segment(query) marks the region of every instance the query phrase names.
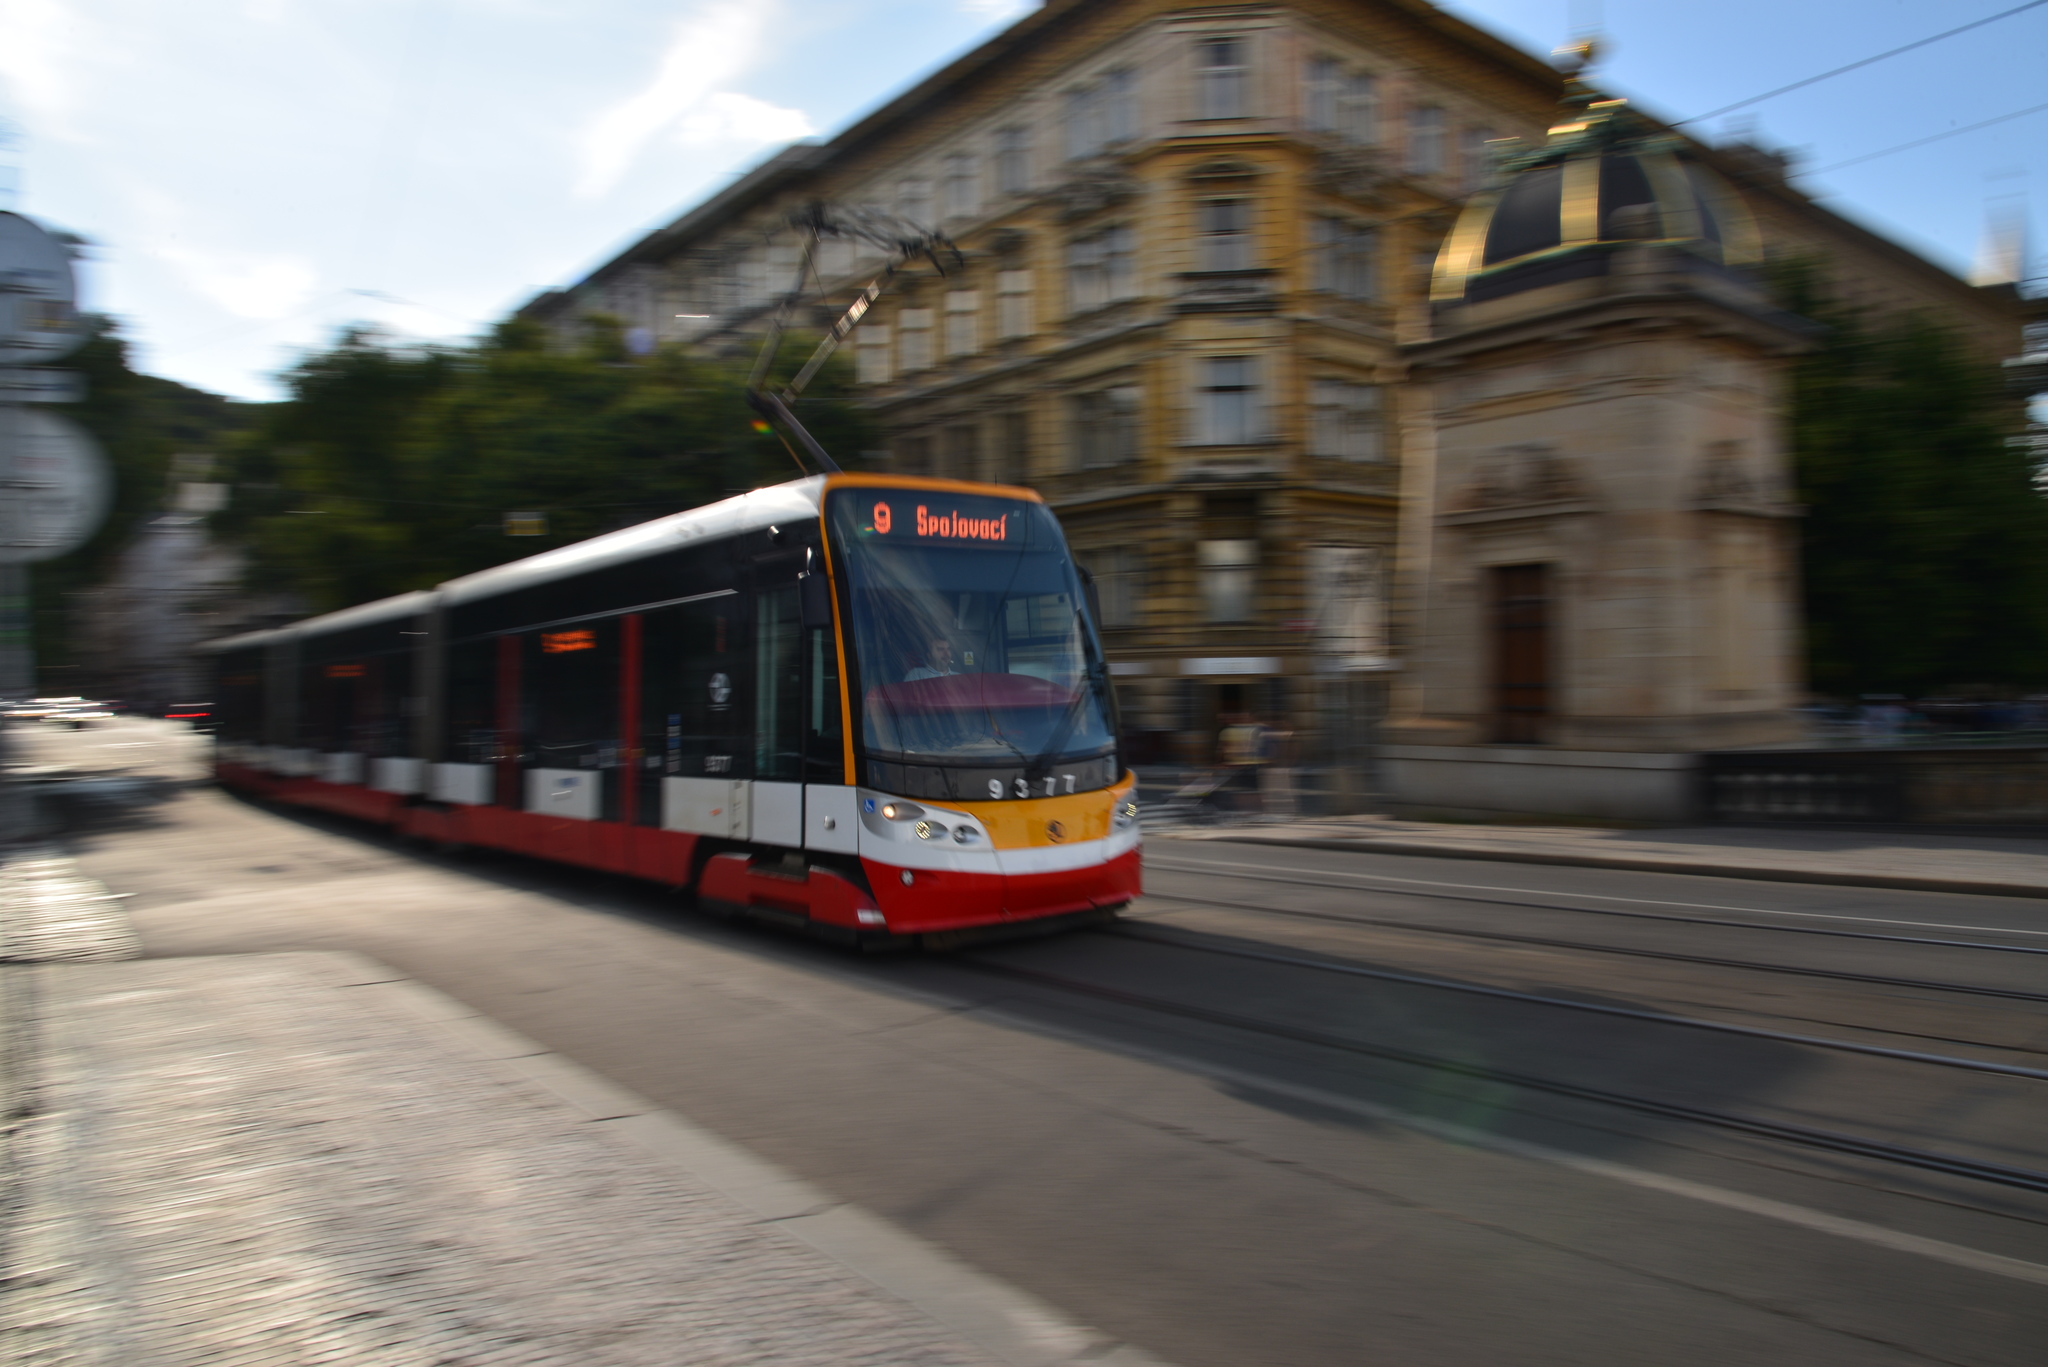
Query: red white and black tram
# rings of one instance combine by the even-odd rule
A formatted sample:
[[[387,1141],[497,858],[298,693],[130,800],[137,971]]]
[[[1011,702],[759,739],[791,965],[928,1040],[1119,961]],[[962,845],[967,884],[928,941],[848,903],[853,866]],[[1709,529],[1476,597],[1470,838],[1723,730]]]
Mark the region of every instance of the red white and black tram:
[[[1119,762],[1115,706],[1088,596],[1053,515],[1022,488],[836,472],[748,493],[391,599],[208,644],[216,670],[219,780],[242,791],[383,823],[420,838],[500,849],[685,886],[703,901],[851,939],[950,935],[980,927],[1104,914],[1141,891],[1135,783]]]

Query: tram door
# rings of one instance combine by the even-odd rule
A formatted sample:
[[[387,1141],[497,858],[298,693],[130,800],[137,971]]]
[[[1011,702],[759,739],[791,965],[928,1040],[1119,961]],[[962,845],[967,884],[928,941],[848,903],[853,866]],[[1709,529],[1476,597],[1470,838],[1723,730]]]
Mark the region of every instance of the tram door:
[[[757,557],[754,569],[754,832],[758,841],[793,846],[805,845],[802,785],[844,785],[844,764],[837,648],[821,547],[805,543]]]

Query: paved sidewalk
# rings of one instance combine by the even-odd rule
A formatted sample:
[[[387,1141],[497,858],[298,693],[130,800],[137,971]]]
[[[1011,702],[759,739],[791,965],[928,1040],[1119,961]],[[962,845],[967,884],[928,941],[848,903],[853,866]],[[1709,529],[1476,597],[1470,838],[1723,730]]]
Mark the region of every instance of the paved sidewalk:
[[[307,952],[142,961],[105,892],[50,853],[0,872],[0,1005],[13,1081],[0,1178],[0,1360],[53,1367],[333,1363],[364,1367],[446,1364],[784,1364],[985,1367],[989,1364],[1154,1364],[1154,1359],[1075,1325],[1040,1303],[357,954]]]
[[[1432,823],[1363,815],[1326,819],[1148,831],[1148,840],[1218,840],[1388,853],[1695,874],[1775,881],[1824,883],[1943,892],[2048,897],[2048,839],[1950,834],[1718,827],[1645,830]]]

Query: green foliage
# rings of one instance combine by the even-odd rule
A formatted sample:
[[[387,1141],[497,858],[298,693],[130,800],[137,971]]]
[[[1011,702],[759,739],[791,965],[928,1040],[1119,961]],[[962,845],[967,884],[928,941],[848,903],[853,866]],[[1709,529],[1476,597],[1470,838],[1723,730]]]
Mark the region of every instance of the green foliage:
[[[34,642],[40,670],[53,671],[47,686],[61,689],[62,670],[71,665],[74,595],[100,582],[141,523],[164,508],[172,455],[217,453],[226,438],[249,425],[255,408],[166,379],[137,373],[129,364],[127,344],[109,318],[88,315],[89,340],[78,350],[52,364],[84,374],[88,390],[83,402],[52,409],[83,425],[101,445],[115,485],[109,516],[90,541],[74,553],[33,566]]]
[[[666,349],[638,360],[625,354],[615,322],[594,318],[579,349],[549,348],[535,326],[512,321],[472,348],[399,348],[361,331],[344,334],[332,349],[308,357],[287,376],[292,395],[237,445],[233,507],[216,519],[217,531],[249,551],[253,584],[299,592],[313,610],[327,610],[416,588],[804,473],[775,436],[755,431],[744,398],[744,365]],[[808,389],[799,413],[828,451],[855,452],[867,443],[867,427],[846,402],[847,376],[832,365]],[[546,537],[507,537],[503,514],[531,510],[547,514]],[[791,346],[790,365],[807,348]]]
[[[1801,500],[1807,505],[1802,552],[1810,679],[1815,691],[1840,695],[1876,691],[1923,695],[1947,687],[2036,688],[2048,683],[2048,505],[2034,484],[2033,457],[2008,437],[2021,427],[2018,406],[2002,392],[1996,368],[1973,356],[1956,335],[1917,315],[1879,320],[1828,306],[1809,271],[1791,268],[1780,282],[1785,305],[1830,326],[1826,341],[1794,367],[1791,434]]]

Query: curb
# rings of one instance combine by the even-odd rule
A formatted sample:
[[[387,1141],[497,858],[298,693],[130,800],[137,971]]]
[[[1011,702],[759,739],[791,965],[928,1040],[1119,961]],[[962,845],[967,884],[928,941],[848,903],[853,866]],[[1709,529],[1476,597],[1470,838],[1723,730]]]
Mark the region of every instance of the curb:
[[[1206,836],[1199,843],[1214,841],[1353,852],[1545,865],[1589,867],[1642,872],[1741,879],[1753,881],[1853,886],[1912,891],[2041,899],[2048,898],[2048,885],[1825,871],[1808,868],[1776,868],[1706,862],[1685,862],[1593,854],[1555,854],[1546,852],[1462,847],[1447,848],[1426,842],[1273,836],[1248,833],[1241,835]]]

